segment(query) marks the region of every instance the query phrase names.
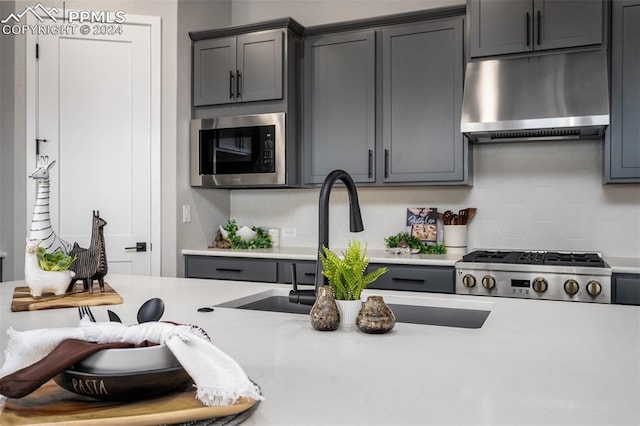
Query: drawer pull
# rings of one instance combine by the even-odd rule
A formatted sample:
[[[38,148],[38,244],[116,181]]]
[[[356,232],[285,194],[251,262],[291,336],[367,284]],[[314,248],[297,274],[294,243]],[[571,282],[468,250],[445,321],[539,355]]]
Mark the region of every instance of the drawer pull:
[[[423,279],[406,278],[396,277],[392,277],[392,281],[400,281],[418,283],[425,283],[425,280]]]
[[[216,268],[216,271],[223,272],[228,272],[241,273],[242,269],[223,268]]]
[[[306,276],[315,277],[316,274],[311,272],[305,272],[304,275]]]

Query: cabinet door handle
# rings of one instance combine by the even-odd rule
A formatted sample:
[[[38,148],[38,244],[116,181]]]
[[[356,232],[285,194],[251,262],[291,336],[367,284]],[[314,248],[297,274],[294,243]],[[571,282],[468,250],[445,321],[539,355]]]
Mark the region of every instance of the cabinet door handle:
[[[230,76],[229,83],[229,95],[230,99],[233,99],[234,95],[233,89],[234,87],[234,75],[232,71],[229,71]]]
[[[373,154],[373,150],[369,149],[368,152],[368,178],[372,178]]]
[[[541,13],[539,10],[537,13],[537,45],[539,46],[541,43]]]
[[[396,277],[392,277],[392,281],[413,282],[411,283],[425,283],[425,280],[423,279],[408,278]]]
[[[389,149],[385,149],[384,153],[385,157],[384,172],[385,179],[389,177]]]
[[[316,274],[311,272],[305,272],[304,275],[307,276],[315,277]]]
[[[526,46],[529,46],[531,41],[530,38],[531,34],[531,29],[530,20],[531,18],[529,12],[527,12],[526,15]]]
[[[220,272],[224,272],[241,273],[242,271],[242,269],[224,268],[216,268],[216,271]]]
[[[236,70],[236,97],[238,97],[238,99],[241,95],[241,76],[242,76],[239,70]]]

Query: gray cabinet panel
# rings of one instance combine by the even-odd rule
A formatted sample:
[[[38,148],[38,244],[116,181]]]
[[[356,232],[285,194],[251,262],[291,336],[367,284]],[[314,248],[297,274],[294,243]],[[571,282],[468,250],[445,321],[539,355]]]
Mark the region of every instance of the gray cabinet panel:
[[[599,0],[468,0],[468,14],[470,18],[469,44],[471,57],[477,57],[581,46],[601,44],[603,39],[603,2]]]
[[[453,267],[410,266],[398,265],[387,266],[389,271],[373,283],[367,288],[375,289],[398,290],[430,292],[435,292],[453,294],[455,291],[455,275]],[[374,270],[384,265],[375,264],[371,264],[369,269]]]
[[[611,124],[607,133],[605,159],[605,181],[640,182],[640,1],[634,1],[613,1],[612,8],[611,91]]]
[[[278,282],[288,284],[292,283],[292,264],[295,264],[296,268],[297,283],[304,285],[315,285],[316,267],[316,261],[278,261]]]
[[[406,26],[383,30],[383,114],[384,182],[439,181],[462,181],[464,177],[464,141],[459,129],[462,95],[463,64],[462,19],[457,19]]]
[[[236,37],[196,41],[193,45],[193,106],[216,105],[243,102],[279,99],[283,98],[283,30],[273,30]]]
[[[245,102],[252,101],[274,99],[281,99],[283,91],[283,31],[271,31],[267,33],[251,34],[244,36],[238,37],[238,54],[237,63],[240,74],[240,81],[237,85],[238,89],[236,95],[237,99]]]
[[[534,50],[539,50],[598,44],[602,43],[603,27],[603,7],[601,1],[593,0],[586,1],[566,0],[534,0],[534,35],[533,46]]]
[[[233,102],[232,73],[235,73],[236,53],[236,38],[231,38],[198,41],[193,44],[193,102],[195,106],[209,105]]]
[[[199,278],[229,280],[266,282],[277,282],[277,262],[273,260],[253,259],[237,259],[225,257],[195,256],[185,256],[185,276],[188,278]]]
[[[371,182],[375,180],[374,161],[375,139],[375,33],[370,31],[339,35],[313,37],[305,41],[305,114],[304,121],[305,146],[304,155],[305,183],[321,183],[329,172],[335,169],[343,169],[350,173],[356,182]]]
[[[612,281],[613,279],[613,303],[635,305],[640,305],[640,275],[636,274],[613,274]]]
[[[472,57],[513,53],[526,51],[531,49],[531,33],[527,34],[527,19],[531,20],[531,0],[471,0],[467,2],[470,19],[470,48]]]

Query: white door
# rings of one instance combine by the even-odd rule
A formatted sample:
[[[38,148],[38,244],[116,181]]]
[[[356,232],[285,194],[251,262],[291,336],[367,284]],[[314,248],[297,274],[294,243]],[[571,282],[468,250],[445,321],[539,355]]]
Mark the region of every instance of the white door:
[[[36,138],[48,141],[39,143],[40,155],[46,155],[57,162],[50,171],[51,179],[50,213],[54,230],[69,243],[77,242],[83,247],[89,247],[93,210],[99,210],[101,217],[107,221],[104,231],[109,273],[159,275],[159,200],[155,194],[159,194],[159,74],[160,70],[159,49],[154,52],[152,46],[159,43],[159,18],[143,19],[148,25],[134,24],[129,16],[126,24],[122,24],[122,34],[100,35],[86,34],[37,36],[38,58],[35,62],[35,104]],[[32,170],[36,160],[35,139],[33,144],[28,143],[28,172]],[[30,183],[27,203],[32,205],[35,199],[34,186]],[[146,252],[135,248],[138,243],[146,243]]]

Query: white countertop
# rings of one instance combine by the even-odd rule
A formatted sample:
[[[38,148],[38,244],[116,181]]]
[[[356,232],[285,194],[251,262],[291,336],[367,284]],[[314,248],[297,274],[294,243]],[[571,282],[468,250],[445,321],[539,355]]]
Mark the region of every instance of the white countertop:
[[[184,249],[180,252],[184,255],[211,256],[238,257],[273,259],[304,260],[317,260],[317,249],[309,247],[279,247],[279,248],[245,250],[236,250],[212,248],[204,249]],[[459,254],[429,255],[398,255],[390,254],[382,249],[368,249],[367,254],[371,263],[424,265],[443,266],[454,266],[455,262],[462,258]],[[337,252],[342,249],[333,249]]]
[[[226,257],[301,260],[316,260],[317,256],[316,248],[306,247],[278,247],[280,248],[245,250],[236,250],[212,248],[202,249],[185,249],[181,250],[182,255],[211,256],[217,256]],[[427,255],[392,255],[381,249],[368,249],[367,255],[372,263],[443,266],[453,266],[461,258],[461,254]],[[605,257],[605,260],[611,267],[613,273],[623,273],[640,274],[640,258],[626,257]]]
[[[368,290],[386,297],[410,297],[428,304],[460,304],[489,306],[492,312],[481,329],[468,329],[398,323],[391,333],[384,335],[367,335],[356,330],[323,332],[313,330],[306,315],[260,312],[217,307],[212,313],[198,313],[196,309],[274,289],[288,290],[287,286],[257,283],[172,278],[119,276],[109,274],[106,281],[124,297],[125,304],[93,308],[98,319],[107,320],[106,308],[116,311],[126,322],[133,322],[140,303],[151,297],[162,297],[167,305],[163,319],[201,325],[220,348],[239,362],[245,370],[262,388],[266,399],[247,421],[247,425],[391,425],[470,424],[511,425],[522,424],[623,425],[640,424],[640,307],[449,295],[440,295]],[[76,326],[79,316],[74,308],[10,313],[12,289],[23,282],[0,283],[0,325],[20,330],[44,327]],[[6,335],[0,332],[0,358],[4,353]]]
[[[640,274],[640,258],[622,257],[605,257],[605,261],[609,264],[611,268],[613,273],[619,273]]]

